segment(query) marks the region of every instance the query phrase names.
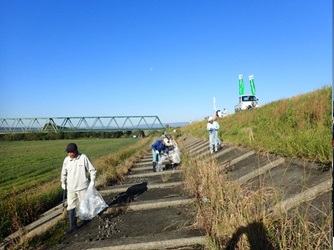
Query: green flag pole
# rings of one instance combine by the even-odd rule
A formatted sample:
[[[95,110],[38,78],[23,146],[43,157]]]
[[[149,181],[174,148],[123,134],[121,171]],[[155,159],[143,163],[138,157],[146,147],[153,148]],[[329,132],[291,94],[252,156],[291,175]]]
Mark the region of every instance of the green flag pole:
[[[239,76],[239,95],[244,95],[244,89],[243,76],[241,73]]]
[[[255,88],[254,79],[253,75],[250,75],[249,78],[250,82],[250,86],[252,94],[253,95],[255,95],[256,89]]]

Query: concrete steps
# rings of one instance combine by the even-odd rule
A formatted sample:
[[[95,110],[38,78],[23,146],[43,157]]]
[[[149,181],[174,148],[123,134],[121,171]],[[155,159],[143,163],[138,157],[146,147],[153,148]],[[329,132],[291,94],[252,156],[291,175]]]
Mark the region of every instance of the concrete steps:
[[[69,249],[73,250],[82,249],[204,249],[205,239],[205,232],[196,229],[192,229],[191,224],[195,221],[196,213],[193,204],[195,198],[184,191],[182,181],[182,165],[173,170],[168,170],[156,173],[152,171],[152,155],[149,148],[147,154],[129,170],[128,178],[119,184],[98,190],[109,205],[108,209],[81,228],[73,235],[65,237],[63,241],[49,249]],[[190,157],[207,162],[211,160],[215,160],[222,173],[226,175],[229,181],[237,182],[244,188],[255,190],[259,188],[275,188],[281,203],[274,203],[268,208],[268,212],[275,213],[286,211],[301,204],[312,220],[320,220],[331,212],[331,172],[316,164],[312,164],[297,160],[279,157],[275,155],[255,151],[247,148],[235,147],[225,144],[216,154],[210,154],[208,141],[192,137],[184,137],[179,139],[183,141],[184,146],[181,150],[188,153]],[[60,205],[43,215],[39,221],[12,235],[6,240],[9,241],[25,233],[30,234],[40,232],[45,223],[55,223],[62,213],[62,206]]]
[[[134,164],[130,171],[127,179],[117,185],[99,190],[100,194],[102,195],[109,206],[99,217],[94,219],[82,228],[77,231],[75,237],[68,237],[61,243],[51,249],[155,249],[190,247],[189,249],[201,249],[205,241],[205,233],[197,229],[192,229],[191,226],[194,222],[196,211],[192,205],[195,201],[194,197],[186,194],[182,186],[181,169],[169,170],[161,172],[152,172],[152,156],[149,151],[146,160],[151,156],[149,166],[141,162]],[[101,228],[107,228],[105,234],[100,231],[101,225],[107,225]]]

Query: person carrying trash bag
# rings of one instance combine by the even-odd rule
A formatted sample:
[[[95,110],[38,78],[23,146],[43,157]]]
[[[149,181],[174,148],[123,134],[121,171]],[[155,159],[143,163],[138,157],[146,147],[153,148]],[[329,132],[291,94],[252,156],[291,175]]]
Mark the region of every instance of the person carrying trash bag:
[[[221,143],[220,139],[218,137],[218,131],[220,127],[218,123],[219,122],[214,121],[213,117],[210,116],[208,119],[207,127],[207,131],[209,131],[209,135],[210,151],[211,155],[214,151],[217,152],[219,147],[220,147]]]
[[[153,172],[158,172],[162,171],[162,169],[159,165],[158,167],[158,161],[159,163],[163,155],[168,155],[169,149],[168,151],[168,147],[166,144],[167,140],[165,139],[167,138],[161,140],[157,140],[154,144],[151,145],[152,150],[153,162],[152,161],[153,168]]]
[[[170,134],[166,134],[165,137],[167,139],[166,146],[168,146],[169,152],[169,164],[168,164],[171,169],[173,169],[180,163],[181,159],[180,157],[181,155],[180,151],[176,142],[172,137]]]
[[[77,223],[76,212],[76,208],[79,204],[85,197],[88,185],[95,186],[96,169],[86,155],[79,152],[76,143],[69,143],[66,147],[65,151],[67,152],[68,156],[64,159],[62,168],[61,173],[61,186],[63,190],[67,190],[67,210],[69,215],[69,219],[70,227],[65,233],[70,234],[74,232],[78,228]],[[90,177],[90,182],[89,184],[88,173]]]

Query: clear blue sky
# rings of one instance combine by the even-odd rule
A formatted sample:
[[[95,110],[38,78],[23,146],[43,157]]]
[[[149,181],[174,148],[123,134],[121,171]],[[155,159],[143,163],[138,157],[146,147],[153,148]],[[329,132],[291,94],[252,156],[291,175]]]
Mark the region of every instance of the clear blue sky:
[[[30,117],[50,117],[158,115],[162,123],[196,121],[214,113],[212,97],[216,97],[216,107],[234,113],[234,106],[238,100],[238,74],[244,74],[245,94],[250,94],[248,76],[253,74],[260,105],[312,91],[332,84],[332,1],[326,0],[160,0],[100,0],[94,1],[80,0],[0,0],[0,118]]]

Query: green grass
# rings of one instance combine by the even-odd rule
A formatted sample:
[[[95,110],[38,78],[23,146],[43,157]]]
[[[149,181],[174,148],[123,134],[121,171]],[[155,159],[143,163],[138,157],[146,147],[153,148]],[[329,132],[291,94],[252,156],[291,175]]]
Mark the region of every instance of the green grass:
[[[66,156],[65,147],[71,141],[65,140],[55,140],[53,141],[0,141],[0,169],[1,173],[0,178],[0,197],[1,201],[0,206],[0,239],[3,238],[24,225],[33,221],[43,212],[57,204],[62,200],[62,191],[60,185],[60,175],[63,161]],[[103,174],[103,169],[99,168],[99,164],[101,164],[101,157],[114,154],[118,155],[120,151],[126,152],[127,148],[131,148],[137,144],[141,145],[141,140],[129,138],[130,139],[80,139],[73,141],[78,144],[79,151],[87,155],[98,170],[97,178],[99,178],[99,174]],[[112,179],[112,177],[107,178]]]
[[[67,154],[64,150],[69,141],[56,140],[54,141],[20,141],[8,142],[0,141],[0,156],[1,154],[0,169],[1,173],[0,178],[0,199],[2,200],[9,195],[12,195],[14,190],[19,193],[29,188],[49,182],[59,177],[63,161]],[[131,145],[138,141],[133,139],[81,139],[75,141],[79,147],[79,151],[89,156],[92,161],[100,156],[115,152],[117,150]]]
[[[328,165],[332,163],[332,148],[331,144],[332,128],[332,87],[324,87],[318,90],[291,98],[275,101],[250,111],[246,111],[238,112],[230,116],[217,120],[220,125],[219,136],[226,143],[250,147],[254,149],[273,153],[287,157],[294,157],[309,161],[322,163]],[[207,139],[208,135],[206,128],[207,121],[200,121],[182,128],[181,133]]]

